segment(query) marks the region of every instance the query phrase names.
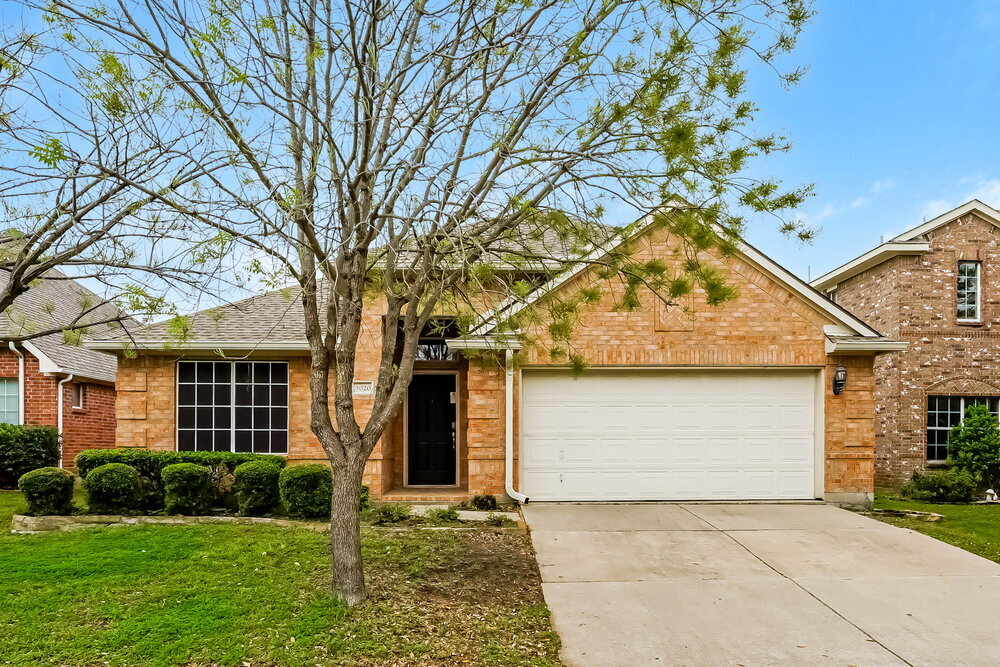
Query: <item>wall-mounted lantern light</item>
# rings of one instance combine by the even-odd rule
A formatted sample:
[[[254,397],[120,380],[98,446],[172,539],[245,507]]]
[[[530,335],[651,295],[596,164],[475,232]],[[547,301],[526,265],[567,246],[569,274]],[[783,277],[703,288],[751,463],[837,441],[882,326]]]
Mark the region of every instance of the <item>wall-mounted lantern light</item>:
[[[843,366],[838,366],[833,376],[832,389],[834,395],[840,395],[843,391],[846,385],[847,379],[847,369]]]

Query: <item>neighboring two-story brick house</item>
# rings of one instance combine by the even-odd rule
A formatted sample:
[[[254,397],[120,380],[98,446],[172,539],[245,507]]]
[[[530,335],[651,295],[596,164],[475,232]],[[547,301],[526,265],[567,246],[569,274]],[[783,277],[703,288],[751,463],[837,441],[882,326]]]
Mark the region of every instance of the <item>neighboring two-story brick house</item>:
[[[69,325],[85,311],[90,311],[82,321],[99,322],[118,313],[111,304],[102,304],[99,297],[78,283],[53,271],[51,279],[42,280],[16,299],[14,305],[0,317],[0,423],[54,426],[61,432],[61,466],[72,467],[77,453],[88,448],[113,447],[115,442],[115,385],[117,362],[116,356],[67,343],[62,333],[55,333],[19,342],[11,342],[8,337],[18,337]]]
[[[811,282],[813,286],[888,336],[911,343],[907,349],[876,357],[876,484],[892,488],[909,479],[913,472],[945,461],[950,428],[959,423],[967,405],[982,402],[996,415],[1000,401],[1000,212],[976,199],[903,233]]]

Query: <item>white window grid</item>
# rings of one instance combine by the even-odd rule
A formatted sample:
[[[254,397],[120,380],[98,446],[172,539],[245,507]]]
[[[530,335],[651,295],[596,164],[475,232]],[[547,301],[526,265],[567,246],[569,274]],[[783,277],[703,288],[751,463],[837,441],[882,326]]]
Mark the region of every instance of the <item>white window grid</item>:
[[[944,462],[947,458],[948,441],[951,429],[962,422],[967,407],[974,405],[986,405],[994,416],[998,418],[998,408],[1000,408],[1000,397],[950,396],[928,396],[927,423],[927,438],[926,453],[927,461],[933,463]]]
[[[981,299],[981,264],[977,261],[959,261],[958,266],[957,291],[957,317],[959,321],[970,322],[980,321]]]
[[[0,378],[0,423],[16,424],[20,424],[19,395],[19,383],[17,378]]]

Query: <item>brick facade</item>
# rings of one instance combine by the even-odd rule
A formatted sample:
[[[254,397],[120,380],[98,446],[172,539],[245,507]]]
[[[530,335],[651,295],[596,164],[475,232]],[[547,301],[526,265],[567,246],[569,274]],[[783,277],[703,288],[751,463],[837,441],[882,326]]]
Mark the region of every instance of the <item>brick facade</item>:
[[[84,449],[111,447],[115,445],[115,390],[113,386],[86,381],[84,385],[84,409],[72,408],[72,395],[68,382],[64,386],[63,397],[64,403],[62,448],[63,446],[63,467],[73,468],[75,455]],[[24,407],[24,423],[31,425],[58,426],[58,378],[40,373],[38,359],[25,350],[24,354],[25,376]],[[0,354],[0,378],[17,380],[18,375],[18,357],[8,349],[1,349]]]
[[[1000,229],[971,212],[926,234],[931,250],[917,256],[896,256],[837,285],[836,300],[887,336],[911,342],[907,350],[878,356],[875,363],[876,439],[876,485],[895,488],[910,478],[913,471],[926,468],[928,395],[1000,396]],[[981,261],[981,321],[973,324],[957,322],[957,263],[961,260]]]
[[[598,366],[772,366],[813,368],[824,373],[825,486],[828,494],[871,494],[875,444],[873,355],[827,356],[824,326],[831,323],[830,318],[744,258],[708,259],[728,275],[741,294],[738,299],[714,308],[704,304],[703,294],[696,294],[685,302],[691,312],[663,305],[651,292],[642,295],[642,307],[632,312],[619,312],[620,286],[605,283],[601,301],[586,307],[574,332],[573,349]],[[477,359],[459,362],[459,494],[504,494],[505,469],[505,371],[497,362]],[[172,450],[175,446],[175,368],[179,355],[146,353],[134,359],[120,358],[118,372],[117,445]],[[290,362],[289,457],[292,461],[326,460],[309,427],[308,365],[305,356],[258,353],[255,358]],[[388,497],[402,487],[403,449],[402,416],[391,423],[369,461],[365,478],[374,496]],[[373,380],[378,357],[380,313],[376,303],[366,316],[358,352],[357,380]],[[519,362],[525,366],[564,365],[549,358],[545,323],[532,332],[536,344],[522,351]],[[641,241],[634,251],[639,259],[674,257],[674,244],[659,231]],[[839,364],[848,367],[850,378],[846,392],[835,397],[830,390],[832,374]],[[561,289],[571,292],[599,280],[586,272]],[[359,415],[363,421],[371,405],[364,398],[357,398]],[[515,447],[518,406],[515,399]]]

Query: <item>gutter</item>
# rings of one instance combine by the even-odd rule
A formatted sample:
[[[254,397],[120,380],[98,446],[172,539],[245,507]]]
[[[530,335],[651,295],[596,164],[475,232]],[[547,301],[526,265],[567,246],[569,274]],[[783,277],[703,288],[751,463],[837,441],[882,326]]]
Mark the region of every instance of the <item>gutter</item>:
[[[19,400],[18,409],[19,413],[18,418],[19,424],[23,425],[25,422],[25,364],[24,355],[16,346],[14,342],[8,342],[9,349],[18,357],[18,386]]]
[[[505,352],[505,479],[505,490],[508,496],[517,502],[527,504],[529,500],[528,496],[520,493],[514,489],[514,400],[513,394],[514,390],[514,378],[515,370],[513,362],[513,351],[508,348]]]
[[[57,398],[58,402],[57,411],[57,429],[59,437],[59,468],[63,468],[63,441],[64,403],[64,384],[73,380],[74,376],[71,372],[69,375],[59,381],[57,385]]]

